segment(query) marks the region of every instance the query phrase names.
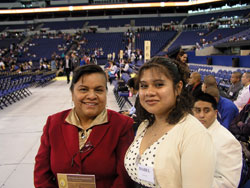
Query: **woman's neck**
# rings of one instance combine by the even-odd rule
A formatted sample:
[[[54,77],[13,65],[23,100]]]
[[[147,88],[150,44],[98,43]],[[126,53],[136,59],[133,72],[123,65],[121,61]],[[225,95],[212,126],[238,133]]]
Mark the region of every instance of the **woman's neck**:
[[[84,130],[88,129],[91,125],[95,118],[91,118],[83,117],[85,118],[81,117],[80,119],[80,123],[82,127]]]

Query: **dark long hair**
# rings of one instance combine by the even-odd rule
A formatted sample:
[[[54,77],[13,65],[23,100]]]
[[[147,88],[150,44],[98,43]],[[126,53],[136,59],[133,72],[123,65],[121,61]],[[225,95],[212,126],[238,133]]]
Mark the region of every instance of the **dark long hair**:
[[[170,58],[162,57],[154,57],[144,64],[140,69],[138,73],[138,80],[137,78],[138,85],[144,71],[147,70],[151,69],[155,69],[159,72],[164,74],[167,78],[173,81],[173,85],[174,89],[177,89],[177,85],[181,80],[183,83],[183,87],[179,96],[177,96],[175,105],[172,109],[169,114],[166,118],[166,122],[170,124],[175,124],[179,122],[187,113],[192,113],[192,111],[193,101],[191,96],[187,91],[185,87],[186,83],[187,85],[187,80],[189,76],[189,73],[186,68],[184,64]],[[137,111],[138,111],[139,121],[142,121],[146,119],[149,120],[149,124],[152,125],[155,120],[155,119],[154,115],[145,110],[141,105],[139,105]]]

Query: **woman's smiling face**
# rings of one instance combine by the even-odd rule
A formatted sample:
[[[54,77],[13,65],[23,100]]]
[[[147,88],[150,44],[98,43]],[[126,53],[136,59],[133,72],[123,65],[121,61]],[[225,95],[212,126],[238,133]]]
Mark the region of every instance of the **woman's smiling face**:
[[[106,80],[103,74],[97,73],[90,73],[92,74],[87,74],[82,76],[76,83],[72,92],[72,99],[74,103],[76,112],[80,119],[81,118],[94,118],[101,113],[104,109],[106,105],[106,99],[107,93],[106,84]]]
[[[139,82],[139,96],[141,105],[150,113],[154,114],[156,116],[167,116],[167,115],[171,109],[175,106],[176,102],[177,90],[174,89],[173,81],[170,79],[166,77],[167,76],[157,69],[153,68],[149,69],[147,69],[143,71],[142,75]]]

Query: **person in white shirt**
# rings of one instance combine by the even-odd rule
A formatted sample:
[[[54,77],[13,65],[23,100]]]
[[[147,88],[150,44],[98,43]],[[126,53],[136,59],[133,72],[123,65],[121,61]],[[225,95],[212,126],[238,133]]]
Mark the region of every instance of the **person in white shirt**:
[[[250,72],[245,72],[247,73],[244,73],[241,79],[241,81],[244,87],[240,90],[237,98],[235,102],[234,100],[235,105],[240,109],[238,110],[242,110],[244,107],[248,102],[250,98],[250,87],[249,89],[250,81]]]
[[[216,151],[216,163],[214,179],[212,188],[237,188],[239,184],[241,176],[242,164],[243,164],[242,157],[242,150],[241,145],[237,139],[224,127],[217,121],[217,103],[214,97],[204,92],[202,95],[196,96],[193,111],[195,117],[207,128],[209,133],[211,134]]]
[[[109,61],[110,66],[107,68],[109,76],[110,75],[114,75],[117,71],[118,68],[114,62],[115,61]]]
[[[124,68],[122,68],[122,73],[128,73],[129,68],[130,68],[129,64],[129,60],[125,60],[124,63]]]

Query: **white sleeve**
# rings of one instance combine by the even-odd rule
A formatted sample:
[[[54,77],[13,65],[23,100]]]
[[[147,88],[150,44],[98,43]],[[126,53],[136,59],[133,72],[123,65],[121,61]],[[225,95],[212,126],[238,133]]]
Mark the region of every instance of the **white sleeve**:
[[[125,64],[125,66],[123,70],[126,71],[128,71],[129,67],[129,64]]]
[[[240,92],[236,100],[235,102],[234,100],[235,105],[239,108],[243,108],[247,103],[250,97],[249,85],[247,88],[243,88]]]
[[[184,141],[181,156],[181,166],[182,184],[182,188],[211,188],[212,186],[214,176],[215,166],[215,162],[216,158],[214,145],[212,141],[211,135],[207,132],[208,133],[201,133],[193,135]]]
[[[213,188],[234,188],[238,187],[240,180],[241,176],[242,162],[242,151],[240,143],[235,139],[231,138],[233,139],[228,140],[224,139],[218,139],[216,140],[221,142],[219,143],[215,143],[217,152],[216,168],[214,181],[213,184]]]
[[[117,66],[115,64],[112,68],[113,69],[109,72],[112,74],[115,74],[117,70]]]

